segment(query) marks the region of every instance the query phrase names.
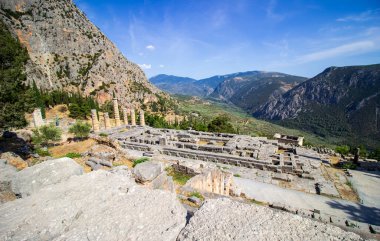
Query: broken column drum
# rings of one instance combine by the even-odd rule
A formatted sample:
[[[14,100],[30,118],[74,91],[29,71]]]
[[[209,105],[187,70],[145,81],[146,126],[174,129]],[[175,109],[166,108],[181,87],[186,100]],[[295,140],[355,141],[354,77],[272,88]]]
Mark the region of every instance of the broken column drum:
[[[114,115],[115,117],[115,125],[116,127],[121,125],[119,112],[118,103],[117,99],[115,97],[113,100]]]
[[[36,108],[33,112],[33,119],[34,127],[37,128],[45,124],[44,123],[42,116],[41,110],[40,108]]]
[[[145,122],[144,111],[142,110],[140,110],[140,126],[145,126]]]
[[[99,128],[99,123],[97,115],[97,113],[96,109],[92,109],[91,112],[92,123],[93,131],[99,131],[100,127]]]
[[[107,129],[111,128],[111,125],[108,112],[105,112],[104,115],[104,119],[105,129]]]
[[[131,125],[134,126],[136,125],[135,110],[133,109],[131,109]]]

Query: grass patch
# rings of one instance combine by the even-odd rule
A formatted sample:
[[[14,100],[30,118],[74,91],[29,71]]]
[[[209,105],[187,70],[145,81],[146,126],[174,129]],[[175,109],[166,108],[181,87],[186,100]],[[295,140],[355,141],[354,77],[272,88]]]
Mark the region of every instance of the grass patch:
[[[259,205],[265,205],[265,203],[254,199],[250,199],[249,201],[254,204]]]
[[[177,184],[182,186],[186,184],[187,181],[191,178],[192,178],[192,175],[183,173],[181,172],[176,171],[173,167],[168,167],[164,170],[166,170],[167,174],[168,175],[173,177],[173,181]]]
[[[149,158],[147,157],[143,157],[138,159],[137,159],[133,161],[133,163],[132,167],[134,167],[139,164],[145,162],[149,160]]]
[[[345,184],[351,188],[353,187],[353,185],[351,181],[347,180]]]
[[[194,196],[198,198],[203,201],[204,199],[203,195],[196,191],[192,192],[189,194],[189,197]]]
[[[40,148],[36,148],[38,149],[35,149],[35,154],[36,152],[39,156],[43,157],[47,156],[51,156],[51,152],[50,154],[49,150],[45,150]]]
[[[104,133],[100,133],[99,136],[104,137],[108,137],[108,134]]]
[[[236,173],[235,175],[234,173],[234,177],[241,177],[241,175]]]
[[[344,169],[348,169],[355,170],[357,168],[356,164],[355,164],[351,162],[347,162],[343,164],[342,167]]]
[[[81,154],[79,153],[73,152],[69,152],[71,153],[67,153],[67,154],[63,156],[65,157],[72,158],[72,159],[76,158],[80,158],[81,156]]]

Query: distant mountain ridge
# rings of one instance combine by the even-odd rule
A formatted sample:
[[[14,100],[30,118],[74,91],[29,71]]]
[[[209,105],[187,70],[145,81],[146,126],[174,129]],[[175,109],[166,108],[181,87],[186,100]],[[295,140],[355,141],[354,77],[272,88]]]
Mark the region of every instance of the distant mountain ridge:
[[[380,63],[375,65],[359,66],[333,67],[328,68],[316,76],[298,85],[292,89],[276,98],[272,98],[258,108],[253,114],[256,117],[269,120],[278,121],[284,125],[291,127],[313,132],[321,136],[330,136],[345,137],[347,142],[368,143],[373,146],[380,144]]]
[[[276,72],[256,71],[248,71],[244,72],[240,72],[224,75],[216,75],[208,78],[197,80],[191,78],[181,77],[170,75],[160,75],[150,78],[150,81],[159,88],[172,94],[177,94],[188,95],[212,98],[236,105],[251,113],[253,113],[257,108],[268,100],[282,94],[296,85],[306,80],[307,78]]]

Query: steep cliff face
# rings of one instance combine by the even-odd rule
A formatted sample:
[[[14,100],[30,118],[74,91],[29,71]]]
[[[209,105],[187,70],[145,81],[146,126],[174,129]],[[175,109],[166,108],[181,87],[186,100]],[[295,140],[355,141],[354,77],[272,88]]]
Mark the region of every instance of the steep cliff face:
[[[40,88],[48,90],[59,89],[70,91],[80,91],[85,95],[95,96],[101,103],[111,99],[114,94],[124,106],[130,103],[138,106],[142,103],[155,102],[162,93],[149,83],[143,71],[135,64],[126,59],[110,40],[94,25],[87,19],[83,12],[79,10],[71,0],[0,0],[0,18],[12,33],[27,49],[31,58],[26,67],[28,83],[35,81]]]
[[[340,67],[332,67],[328,68],[320,74],[300,84],[284,94],[276,98],[270,100],[259,108],[254,114],[255,117],[272,120],[278,120],[287,125],[294,127],[312,131],[318,134],[325,135],[364,137],[372,140],[380,138],[380,64],[375,65]]]

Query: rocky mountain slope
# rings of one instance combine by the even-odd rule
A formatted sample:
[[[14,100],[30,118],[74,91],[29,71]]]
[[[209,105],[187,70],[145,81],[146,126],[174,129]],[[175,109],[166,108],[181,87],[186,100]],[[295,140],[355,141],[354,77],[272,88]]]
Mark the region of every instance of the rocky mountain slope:
[[[279,96],[300,83],[306,80],[306,78],[273,72],[251,71],[253,72],[247,72],[234,76],[229,77],[219,84],[209,96],[210,97],[226,101],[244,109],[250,113],[253,113],[261,105],[270,99],[275,99]]]
[[[149,79],[151,83],[152,83],[157,87],[160,89],[172,94],[182,94],[196,96],[201,96],[205,93],[202,87],[197,85],[197,80],[190,78],[186,77],[182,77],[170,75],[161,74],[153,77]]]
[[[194,96],[205,97],[212,93],[218,84],[219,84],[226,79],[228,75],[222,76],[214,76],[209,78],[203,79],[198,80],[186,77],[182,77],[170,75],[160,74],[149,79],[155,86],[162,90],[172,94],[176,94]]]
[[[111,99],[113,94],[124,104],[133,102],[137,105],[141,102],[155,102],[159,96],[163,96],[160,91],[148,82],[146,76],[139,66],[127,60],[111,41],[94,25],[88,20],[84,13],[79,10],[72,1],[62,0],[0,0],[0,18],[6,25],[13,35],[27,48],[30,58],[26,68],[27,80],[30,85],[34,80],[39,87],[46,90],[61,89],[73,92],[81,91],[85,95],[95,96],[101,103]]]
[[[150,81],[159,88],[170,93],[176,94],[205,97],[209,97],[213,98],[234,104],[250,112],[253,112],[257,106],[264,103],[271,95],[275,96],[283,93],[297,84],[306,80],[306,78],[295,76],[274,72],[252,71],[248,71],[246,72],[241,72],[224,75],[218,75],[203,79],[197,80],[190,78],[167,75],[160,75],[150,78]]]
[[[344,136],[354,138],[358,136],[363,140],[367,138],[371,140],[380,139],[380,65],[337,67],[331,67],[307,81],[300,84],[277,98],[273,98],[254,112],[254,116],[264,119],[277,120],[286,125],[311,131],[323,136],[327,135]]]

